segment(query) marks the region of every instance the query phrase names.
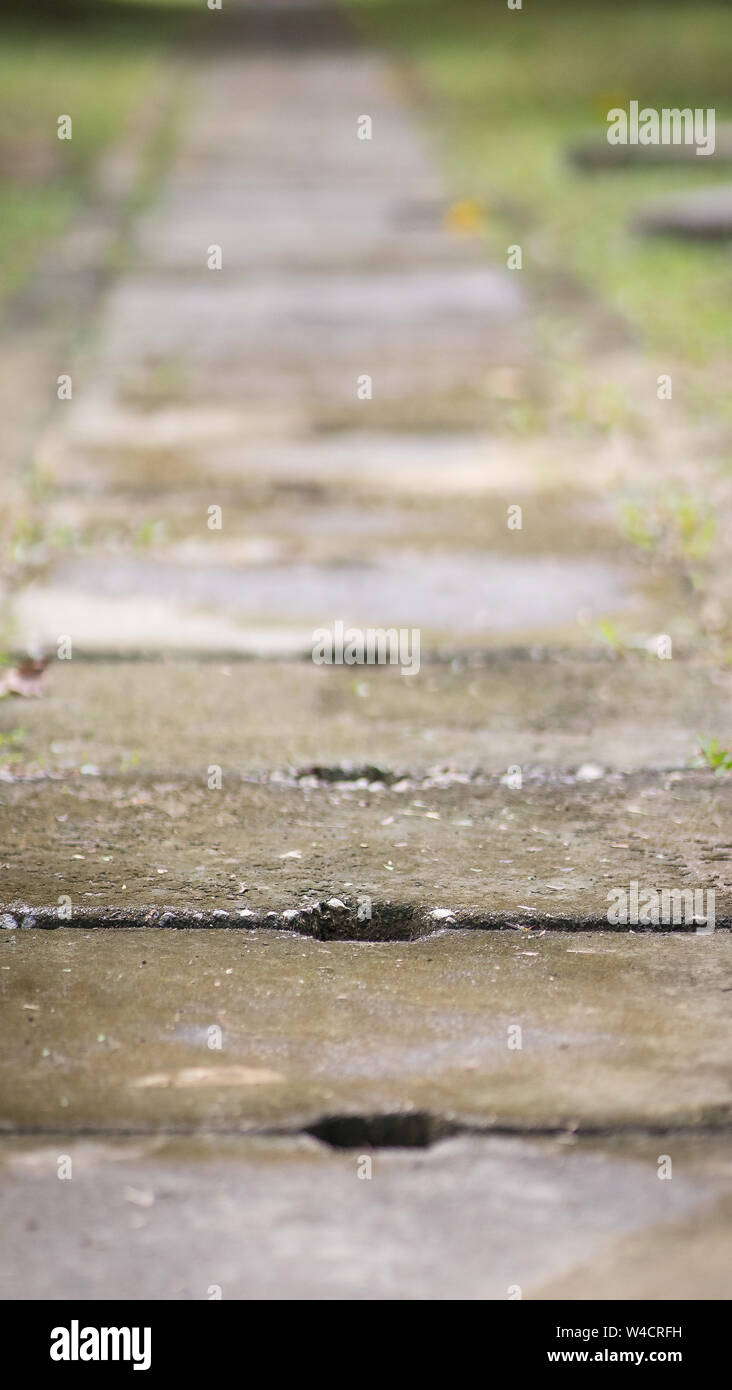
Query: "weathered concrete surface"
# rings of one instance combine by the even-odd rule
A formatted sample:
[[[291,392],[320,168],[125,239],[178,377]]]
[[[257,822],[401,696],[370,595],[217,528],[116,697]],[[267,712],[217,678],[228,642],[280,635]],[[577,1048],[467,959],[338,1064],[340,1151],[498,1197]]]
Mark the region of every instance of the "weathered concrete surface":
[[[254,653],[280,645],[285,651],[310,652],[314,630],[330,625],[336,608],[346,626],[419,629],[426,647],[468,636],[476,641],[484,634],[509,634],[531,641],[542,635],[562,633],[580,610],[599,618],[629,606],[622,582],[602,560],[549,557],[478,557],[447,551],[429,557],[404,549],[395,554],[392,547],[362,563],[346,560],[332,565],[295,561],[245,567],[170,565],[142,558],[69,561],[57,567],[54,587],[41,590],[40,600],[30,588],[18,606],[27,628],[44,649],[69,629],[82,649],[109,650],[110,630],[120,651],[182,649],[195,633],[194,646]]]
[[[479,647],[502,642],[584,644],[588,624],[610,619],[641,639],[663,631],[680,647],[696,631],[698,607],[681,586],[654,585],[617,538],[620,490],[637,481],[639,451],[649,471],[667,450],[610,429],[588,440],[565,428],[560,441],[549,427],[560,384],[547,370],[521,277],[486,261],[482,240],[454,234],[431,153],[405,109],[397,76],[380,57],[353,47],[344,60],[344,27],[330,45],[321,18],[308,13],[255,27],[218,15],[191,86],[180,144],[160,197],[141,217],[130,239],[126,269],[108,297],[99,335],[76,362],[74,400],[57,403],[36,455],[39,474],[50,491],[43,510],[49,542],[31,585],[16,598],[15,631],[26,644],[54,647],[61,632],[71,634],[79,650],[303,653],[313,630],[337,614],[347,622],[420,626],[425,647],[457,640]],[[521,532],[507,530],[507,511],[518,503],[525,510]],[[373,140],[358,140],[358,111],[373,119]],[[221,533],[206,528],[210,505],[224,509]],[[359,399],[356,384],[370,375],[373,398]],[[222,269],[208,269],[210,247],[221,247]]]
[[[305,194],[325,188],[342,194],[342,206],[347,206],[349,193],[389,191],[405,199],[418,193],[441,196],[445,190],[429,150],[405,106],[394,68],[379,54],[355,47],[353,30],[347,37],[346,48],[321,44],[311,49],[302,41],[311,19],[308,15],[291,51],[276,43],[264,51],[251,45],[246,33],[234,52],[217,52],[199,74],[197,92],[167,189],[192,191],[202,185],[222,199],[237,197],[240,192],[265,187],[279,191],[286,201],[295,182]],[[368,110],[373,118],[374,140],[357,139],[357,113]],[[292,244],[306,240],[292,227]],[[157,227],[161,219],[153,212],[151,220]],[[338,20],[330,6],[329,21]]]
[[[105,495],[128,506],[149,502],[148,518],[164,505],[173,524],[187,506],[209,500],[212,485],[224,504],[253,508],[260,520],[263,497],[308,508],[317,503],[367,502],[371,514],[381,499],[409,507],[409,525],[440,503],[434,523],[441,522],[450,499],[461,499],[460,522],[473,538],[476,516],[463,499],[487,499],[476,519],[490,529],[491,547],[500,539],[534,549],[546,543],[547,506],[555,544],[571,550],[592,548],[610,549],[618,539],[600,525],[617,486],[637,480],[637,461],[614,433],[592,440],[592,468],[587,465],[587,440],[571,434],[560,443],[540,432],[504,438],[489,427],[526,387],[526,376],[510,367],[488,369],[484,379],[484,420],[482,429],[459,427],[461,397],[454,400],[456,427],[432,430],[431,398],[420,399],[418,418],[394,418],[389,428],[371,427],[371,402],[356,402],[347,428],[324,427],[317,417],[289,398],[276,406],[188,403],[181,371],[152,374],[146,391],[133,400],[118,401],[106,385],[92,381],[61,434],[53,429],[39,443],[39,461],[57,485],[45,503],[63,517],[63,507],[101,505]],[[506,534],[505,508],[498,529],[492,509],[501,499],[524,502],[527,514],[520,536]],[[661,469],[664,441],[643,439],[654,468]],[[219,542],[236,538],[225,534],[203,537],[197,513],[195,538]],[[558,501],[564,507],[565,531],[556,533]],[[292,528],[295,519],[282,508],[280,519]],[[567,526],[566,516],[577,517],[579,525]],[[339,409],[346,414],[352,403],[344,401]],[[115,516],[120,531],[126,517]]]
[[[725,783],[708,772],[685,770],[700,730],[724,723],[729,679],[701,666],[637,656],[617,663],[549,658],[427,665],[416,678],[382,666],[363,669],[256,663],[56,663],[41,701],[24,701],[22,729],[15,701],[0,710],[6,739],[0,812],[4,853],[0,869],[0,902],[20,919],[31,910],[40,926],[56,924],[59,895],[69,894],[78,921],[175,922],[259,921],[319,935],[414,936],[431,929],[433,909],[448,910],[469,925],[601,925],[607,922],[608,891],[635,881],[647,889],[715,889],[717,926],[729,922],[732,901],[729,867],[732,825]],[[322,916],[309,910],[336,895],[348,910]],[[357,920],[359,896],[373,898],[371,918]],[[221,788],[208,786],[214,769],[220,768]],[[636,742],[639,722],[648,728],[642,747]],[[521,786],[512,785],[509,769],[520,768]]]
[[[11,784],[3,797],[3,904],[19,916],[28,913],[37,925],[57,925],[59,895],[69,895],[78,921],[139,924],[150,911],[156,923],[221,924],[212,914],[227,911],[235,924],[243,911],[257,914],[251,922],[324,936],[411,937],[429,929],[434,908],[468,926],[494,926],[535,923],[568,928],[606,926],[610,890],[637,881],[642,894],[651,889],[715,889],[717,926],[731,924],[732,900],[729,867],[732,826],[728,793],[711,773],[633,775],[564,784],[562,779],[526,783],[518,793],[494,778],[472,784],[467,778],[372,784],[368,779],[301,786],[293,779],[241,783],[234,769],[218,791],[209,789],[205,772],[198,779],[104,778],[85,774],[71,781],[41,780]],[[373,901],[370,918],[358,919],[358,899],[365,894]],[[314,905],[336,896],[345,906],[314,914]]]
[[[590,1264],[584,1264],[570,1274],[543,1285],[529,1295],[536,1298],[577,1300],[621,1298],[639,1300],[667,1299],[716,1301],[727,1299],[731,1285],[729,1270],[729,1248],[732,1220],[732,1202],[728,1194],[701,1206],[687,1217],[642,1230],[621,1239],[605,1250],[602,1258]],[[729,1152],[727,1148],[724,1152],[729,1163]]]
[[[553,773],[573,777],[585,764],[605,773],[685,769],[698,751],[698,735],[725,726],[732,689],[732,675],[698,661],[666,660],[638,652],[613,662],[598,649],[595,660],[548,653],[497,653],[483,660],[479,652],[447,663],[425,661],[417,675],[402,675],[398,666],[340,667],[301,662],[226,661],[114,662],[56,661],[45,673],[42,699],[0,703],[0,732],[9,741],[0,750],[2,777],[77,774],[83,766],[109,774],[195,776],[203,780],[211,763],[220,765],[230,780],[275,772],[303,775],[319,767],[335,781],[364,773],[369,781],[411,779],[416,784],[440,774],[500,777],[517,764],[528,780]],[[13,746],[11,732],[21,725],[24,737]]]
[[[509,1127],[520,1131],[729,1127],[732,1122],[732,1084],[728,1063],[732,1027],[728,998],[732,982],[732,943],[727,934],[666,938],[613,935],[445,933],[408,945],[329,943],[255,932],[62,931],[1,933],[0,985],[3,1001],[0,1041],[5,1069],[0,1120],[10,1131],[109,1132],[299,1130],[324,1115],[420,1112],[482,1128]]]
[[[112,670],[78,668],[83,651],[303,652],[314,626],[333,620],[423,627],[424,647],[546,642],[552,633],[585,645],[597,643],[596,623],[621,609],[641,646],[656,631],[683,638],[683,602],[666,588],[649,602],[609,532],[597,479],[613,476],[612,446],[570,496],[565,486],[578,458],[576,439],[558,483],[555,445],[521,447],[515,436],[469,435],[475,401],[530,406],[525,384],[541,377],[530,310],[514,274],[483,263],[474,246],[439,223],[440,182],[383,60],[322,45],[322,17],[305,16],[281,30],[216,29],[242,48],[215,44],[201,57],[180,146],[160,201],[143,216],[96,341],[77,359],[73,401],[60,402],[38,453],[50,540],[39,548],[36,579],[17,598],[14,630],[29,642],[74,644],[73,678],[56,668],[26,731],[15,701],[8,701],[8,771],[38,779],[9,789],[3,902],[53,913],[63,883],[81,914],[133,921],[162,903],[187,919],[231,909],[229,871],[251,879],[252,912],[293,910],[313,898],[361,891],[398,908],[390,929],[422,931],[420,913],[442,905],[483,924],[513,922],[518,912],[567,925],[604,921],[607,883],[635,878],[639,850],[685,884],[716,886],[723,921],[728,834],[721,786],[701,777],[666,786],[654,777],[606,782],[598,773],[684,765],[700,732],[716,733],[724,717],[724,679],[631,661],[530,681],[534,664],[497,665],[490,674],[420,675],[413,691],[392,672],[232,668],[232,674],[123,664]],[[291,773],[348,764],[352,787],[309,786]],[[496,778],[516,764],[527,770],[521,807]],[[518,486],[527,528],[510,533],[504,522]],[[375,141],[357,140],[357,104],[373,114]],[[374,399],[356,400],[354,372],[374,372]],[[324,423],[352,411],[357,430],[323,434]],[[220,498],[225,514],[221,533],[205,527],[208,507]],[[229,258],[225,237],[244,217],[248,233]],[[547,836],[563,861],[533,868]],[[232,860],[224,882],[210,880],[208,859]],[[415,237],[412,262],[404,268],[404,213]],[[211,764],[224,770],[223,793],[206,790]],[[223,246],[222,270],[206,268],[210,244]],[[203,207],[213,229],[196,255]],[[65,845],[68,826],[82,828],[82,848]],[[429,426],[450,420],[458,434],[430,435]],[[151,835],[168,863],[152,864]],[[297,186],[301,218],[290,216]],[[285,786],[266,779],[285,770]]]
[[[722,1258],[722,1242],[729,1239],[730,1157],[716,1145],[698,1143],[677,1160],[672,1181],[658,1181],[658,1139],[642,1150],[589,1150],[582,1144],[494,1139],[453,1139],[426,1151],[390,1150],[373,1153],[371,1180],[358,1180],[359,1154],[329,1152],[313,1142],[144,1140],[90,1142],[65,1138],[54,1142],[2,1141],[0,1207],[4,1238],[3,1297],[164,1299],[496,1299],[545,1297],[726,1298],[730,1295],[729,1262]],[[72,1160],[71,1180],[59,1181],[59,1160]]]
[[[206,1297],[210,1283],[227,1297],[505,1297],[517,1285],[668,1296],[692,1286],[720,1296],[720,1231],[728,1229],[730,1089],[728,934],[607,933],[607,889],[715,888],[718,926],[732,922],[732,885],[727,880],[732,835],[724,781],[683,769],[701,732],[725,736],[729,677],[678,659],[697,631],[697,599],[631,560],[618,540],[616,491],[641,471],[665,477],[670,426],[631,417],[618,429],[565,383],[554,357],[547,381],[521,280],[483,261],[476,243],[453,237],[443,220],[444,191],[387,70],[372,56],[320,47],[323,23],[309,15],[273,48],[280,18],[213,16],[219,43],[202,53],[188,120],[162,199],[141,218],[102,324],[73,365],[75,397],[54,412],[36,453],[41,538],[30,556],[35,580],[17,597],[14,644],[74,642],[74,661],[55,664],[39,702],[8,700],[0,809],[0,1033],[10,1295]],[[423,627],[426,647],[500,649],[485,665],[426,666],[413,682],[394,671],[225,662],[230,653],[302,653],[314,625],[341,621]],[[371,1135],[459,1125],[448,1142],[416,1151],[378,1150],[373,1182],[358,1182],[354,1154],[329,1151],[304,1132],[344,1116]],[[597,645],[596,624],[620,617],[638,651],[616,663],[531,659],[531,647]],[[546,430],[564,390],[581,397],[561,435]],[[642,656],[655,632],[673,636],[674,662]],[[374,115],[375,142],[358,142],[355,122],[361,109]],[[675,1161],[674,1182],[658,1182],[659,1150]],[[61,1184],[58,1154],[73,1153],[74,1181]],[[572,1136],[588,1130],[606,1146],[589,1153]],[[520,790],[500,782],[509,765],[524,770]],[[85,664],[84,651],[124,657],[115,664]],[[208,507],[223,506],[223,530],[207,529]],[[373,399],[358,399],[357,377],[373,376]],[[519,502],[524,525],[512,533],[505,516]],[[188,653],[186,664],[128,660]],[[222,246],[222,270],[206,268],[211,245]],[[209,791],[210,766],[221,767],[223,788]],[[688,1258],[690,1220],[704,1235]],[[561,1146],[522,1133],[562,1132]],[[508,1047],[511,1026],[523,1030],[521,1050]],[[504,1127],[521,1138],[462,1131]]]
[[[272,403],[278,409],[304,402],[309,413],[355,401],[357,376],[373,372],[379,380],[367,412],[370,425],[378,424],[380,407],[388,401],[465,393],[475,401],[482,395],[482,374],[491,364],[526,360],[528,345],[523,299],[516,278],[483,263],[439,224],[440,187],[430,158],[390,84],[384,62],[366,53],[314,52],[251,54],[245,47],[232,56],[219,53],[203,65],[193,89],[180,150],[161,201],[143,220],[132,251],[132,266],[109,299],[105,333],[94,357],[94,377],[120,399],[147,391],[151,376],[176,376],[186,401]],[[370,111],[376,134],[371,142],[356,138],[360,110]],[[222,270],[207,269],[210,246],[221,247]]]
[[[367,52],[261,50],[245,46],[233,55],[213,50],[196,76],[176,158],[159,201],[142,217],[129,249],[129,265],[109,296],[99,338],[77,363],[75,398],[60,405],[38,450],[38,467],[54,491],[44,512],[49,535],[67,537],[14,606],[16,627],[28,643],[52,647],[62,631],[87,650],[302,652],[313,628],[338,615],[364,626],[420,626],[425,645],[461,637],[484,646],[509,633],[518,641],[577,640],[577,621],[623,617],[641,634],[670,631],[681,641],[688,600],[670,593],[648,595],[644,577],[620,554],[612,502],[600,503],[595,479],[567,491],[564,447],[524,453],[522,415],[536,407],[542,372],[521,277],[485,261],[479,240],[456,236],[444,219],[444,191],[386,64]],[[526,509],[525,532],[508,531],[507,510],[518,501]],[[372,114],[374,139],[358,140],[358,110]],[[206,528],[211,504],[224,509],[221,533]],[[458,439],[430,437],[434,426],[453,426]],[[207,269],[211,246],[222,252],[221,270]],[[364,375],[373,381],[370,399],[358,399]],[[495,437],[513,410],[511,435]],[[608,456],[594,472],[619,471]]]
[[[479,245],[444,236],[443,220],[447,207],[446,200],[413,193],[406,196],[396,187],[381,188],[381,181],[362,186],[350,176],[357,174],[352,157],[349,166],[338,173],[350,182],[348,198],[334,186],[314,186],[303,201],[302,165],[294,172],[291,181],[279,188],[259,182],[220,189],[216,180],[208,189],[226,211],[216,222],[222,245],[227,247],[227,266],[239,271],[283,265],[299,269],[350,268],[354,263],[407,268],[421,262],[458,262],[462,267],[481,256]],[[166,271],[198,268],[202,248],[208,246],[211,218],[202,208],[191,215],[189,177],[174,182],[166,197],[140,227],[136,245],[137,258],[146,270]],[[348,154],[352,156],[351,131],[346,131]]]

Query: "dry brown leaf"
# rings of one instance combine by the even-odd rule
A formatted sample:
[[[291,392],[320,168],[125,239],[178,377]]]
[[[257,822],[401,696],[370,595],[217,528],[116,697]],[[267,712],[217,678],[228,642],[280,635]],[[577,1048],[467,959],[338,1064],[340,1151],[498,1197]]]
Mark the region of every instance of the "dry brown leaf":
[[[30,698],[41,697],[43,676],[49,659],[45,657],[39,659],[27,658],[5,672],[0,678],[0,699],[12,695]]]

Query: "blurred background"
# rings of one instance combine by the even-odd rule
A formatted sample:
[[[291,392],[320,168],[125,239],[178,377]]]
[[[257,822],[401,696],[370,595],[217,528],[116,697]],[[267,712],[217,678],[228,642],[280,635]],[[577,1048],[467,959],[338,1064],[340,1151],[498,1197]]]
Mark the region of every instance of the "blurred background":
[[[537,553],[604,552],[645,586],[647,608],[624,613],[608,583],[580,637],[621,652],[659,630],[726,663],[732,650],[731,586],[726,559],[732,526],[730,360],[732,195],[731,14],[725,3],[613,3],[555,0],[517,10],[483,0],[350,0],[324,7],[280,0],[226,5],[218,16],[201,0],[35,0],[4,8],[0,95],[0,408],[3,417],[2,526],[3,651],[45,642],[42,593],[13,609],[11,599],[53,569],[85,556],[180,559],[198,523],[198,496],[186,514],[178,485],[182,459],[154,442],[156,410],[245,396],[279,418],[308,406],[307,430],[323,439],[356,428],[365,416],[318,347],[295,359],[300,309],[288,302],[288,274],[308,265],[365,270],[382,255],[392,271],[420,265],[494,266],[503,274],[470,324],[457,282],[438,288],[447,337],[428,362],[387,318],[358,344],[358,306],[347,323],[334,291],[321,302],[339,321],[356,362],[381,354],[382,379],[367,418],[374,429],[409,432],[479,431],[493,442],[482,463],[484,486],[509,504],[523,490],[541,502],[521,544]],[[297,55],[342,44],[346,73],[354,43],[388,56],[391,101],[410,112],[430,166],[416,155],[399,204],[399,145],[379,151],[387,197],[369,204],[369,184],[351,184],[347,153],[319,171],[318,129],[330,109],[298,94]],[[227,182],[229,250],[243,276],[270,275],[259,333],[271,334],[275,373],[244,345],[202,344],[196,238],[217,241],[191,180],[197,168],[204,183]],[[298,523],[273,506],[269,481],[256,488],[242,454],[228,464],[219,449],[221,472],[253,536],[233,560],[244,565],[254,608],[263,601],[249,561],[299,558],[306,531],[327,552],[326,531],[341,524],[336,495],[296,498]],[[716,153],[700,159],[689,147],[610,147],[606,112],[633,102],[652,107],[715,108]],[[91,388],[75,411],[65,464],[46,432],[59,404],[49,386],[76,354],[92,361],[99,350],[95,429],[106,409],[117,449],[84,454]],[[462,546],[475,556],[506,541],[494,508],[465,506],[441,515],[442,540],[426,511],[416,530],[419,545]],[[247,66],[225,70],[240,110],[229,133],[224,96],[218,104],[220,131],[197,137],[195,112],[217,52]],[[248,131],[240,83],[266,88],[269,52],[286,54],[294,78],[268,116],[254,115]],[[291,224],[303,219],[302,243],[277,262],[282,231],[266,222],[289,178]],[[176,272],[193,316],[164,333],[157,295]],[[413,542],[414,525],[387,505],[362,543],[370,563],[374,530]],[[356,234],[362,198],[365,218],[387,216],[376,250]],[[524,323],[504,336],[500,296],[522,298]],[[143,413],[133,460],[115,407]],[[309,179],[323,183],[325,201],[297,204],[298,179]],[[437,640],[455,633],[456,617],[428,612]],[[104,347],[107,303],[127,346]],[[82,487],[109,494],[107,506],[81,506]],[[213,453],[190,464],[205,491]],[[521,246],[522,274],[506,274],[510,246]],[[250,438],[272,426],[257,415],[242,426]],[[656,394],[662,373],[673,381],[673,403]],[[59,120],[73,114],[73,139],[58,139]],[[234,336],[244,323],[234,297],[228,310]],[[368,64],[353,101],[369,101]],[[219,601],[203,577],[193,599]],[[99,565],[79,581],[90,592],[101,579]],[[292,601],[301,584],[282,571]],[[114,487],[138,491],[122,506]],[[151,299],[134,300],[145,275]],[[139,447],[141,431],[152,441],[150,457]],[[223,606],[244,592],[231,583]],[[323,621],[316,599],[305,617]],[[165,585],[160,568],[144,582]],[[146,475],[148,495],[131,480]]]
[[[520,12],[480,0],[345,0],[342,7],[367,34],[390,45],[409,68],[415,95],[432,121],[455,194],[480,202],[488,235],[505,244],[504,228],[530,237],[532,259],[601,293],[650,343],[709,358],[729,344],[729,259],[727,248],[650,244],[629,234],[628,221],[648,197],[731,181],[729,132],[726,136],[726,159],[691,159],[688,167],[628,169],[580,177],[566,154],[585,137],[602,140],[608,108],[636,99],[648,106],[716,107],[718,124],[731,116],[732,17],[727,3],[636,3],[590,4],[585,0],[549,0]],[[3,236],[0,290],[4,303],[27,276],[44,241],[58,234],[92,190],[95,164],[146,95],[155,69],[174,45],[195,48],[210,31],[203,0],[32,0],[3,6],[0,177]],[[56,140],[56,117],[69,107],[78,117],[71,150]],[[257,10],[298,9],[273,3]]]

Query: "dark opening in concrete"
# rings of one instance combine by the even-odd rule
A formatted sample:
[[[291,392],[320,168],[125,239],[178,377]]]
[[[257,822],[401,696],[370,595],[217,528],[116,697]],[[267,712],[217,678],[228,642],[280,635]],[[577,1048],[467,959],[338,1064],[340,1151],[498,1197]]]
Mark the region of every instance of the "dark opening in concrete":
[[[306,1128],[306,1132],[334,1148],[343,1149],[366,1148],[409,1148],[414,1147],[425,1148],[442,1139],[458,1132],[459,1127],[426,1112],[397,1112],[393,1113],[366,1115],[341,1115],[325,1116]]]

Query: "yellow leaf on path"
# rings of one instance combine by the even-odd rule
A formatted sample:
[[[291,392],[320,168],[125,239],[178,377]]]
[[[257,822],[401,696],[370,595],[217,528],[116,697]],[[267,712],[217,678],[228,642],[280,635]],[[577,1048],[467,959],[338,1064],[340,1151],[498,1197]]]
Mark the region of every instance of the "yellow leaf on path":
[[[483,228],[485,224],[484,210],[480,202],[474,199],[464,199],[454,203],[447,208],[444,217],[444,224],[447,230],[457,235],[470,236],[477,235]]]

